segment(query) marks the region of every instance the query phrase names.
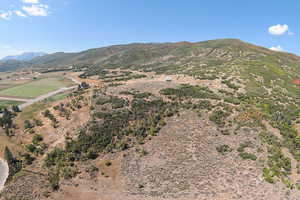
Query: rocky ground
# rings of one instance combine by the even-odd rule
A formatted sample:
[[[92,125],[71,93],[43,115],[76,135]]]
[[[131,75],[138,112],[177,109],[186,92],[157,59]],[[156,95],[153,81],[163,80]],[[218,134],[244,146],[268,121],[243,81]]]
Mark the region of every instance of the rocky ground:
[[[295,200],[300,199],[300,191],[296,189],[290,190],[279,181],[275,184],[271,184],[265,181],[262,174],[268,157],[267,149],[259,137],[262,127],[251,128],[247,127],[238,128],[234,126],[225,131],[209,120],[209,111],[196,112],[191,109],[181,109],[178,115],[167,118],[166,124],[156,136],[147,137],[145,144],[136,146],[122,152],[118,151],[100,156],[99,158],[78,163],[79,173],[76,177],[70,180],[61,180],[59,191],[50,193],[43,173],[28,171],[18,177],[17,181],[10,183],[4,192],[5,199],[18,199],[9,194],[24,193],[23,199],[84,200],[88,199],[95,200],[270,200]],[[222,89],[231,90],[218,80],[196,80],[190,77],[172,76],[172,82],[165,81],[166,75],[150,76],[137,80],[130,80],[116,87],[109,87],[107,93],[115,95],[123,91],[133,90],[143,92],[150,92],[154,95],[164,97],[158,92],[165,88],[176,87],[184,83],[189,83],[193,85],[201,84],[215,91]],[[76,134],[76,128],[81,126],[88,121],[89,108],[87,106],[73,113],[71,120],[63,122],[63,118],[57,117],[61,123],[57,130],[50,127],[41,127],[36,130],[47,134],[44,139],[49,145],[49,151],[56,146],[63,146],[67,133]],[[238,148],[245,143],[252,144],[244,150],[256,156],[257,160],[244,159],[239,155]],[[283,148],[284,155],[292,159],[292,169],[291,180],[298,179],[298,175],[296,171],[297,163],[287,149]],[[271,127],[272,126],[266,120],[263,123],[267,131],[282,139],[279,131]],[[223,154],[217,151],[218,146],[227,145],[231,150]],[[88,168],[93,165],[100,170],[90,173]],[[43,121],[48,122],[40,114],[39,116]],[[105,164],[109,161],[110,165]]]
[[[197,114],[191,111],[183,111],[179,116],[175,116],[169,119],[166,126],[161,131],[159,136],[153,138],[142,147],[148,154],[143,155],[136,149],[132,149],[127,152],[108,156],[95,162],[106,175],[98,174],[92,178],[88,175],[84,173],[71,182],[65,182],[60,192],[53,195],[50,199],[86,199],[109,200],[122,199],[129,200],[170,200],[174,199],[187,200],[202,200],[206,199],[219,200],[239,199],[252,200],[267,200],[300,199],[300,193],[296,190],[290,191],[280,184],[270,184],[263,180],[262,176],[263,160],[266,155],[263,148],[260,143],[254,130],[241,130],[235,135],[224,135],[219,132],[216,127],[204,118],[200,118]],[[239,146],[239,144],[250,140],[254,145],[248,152],[254,152],[258,158],[256,161],[244,160],[239,156],[236,150]],[[234,150],[224,156],[216,151],[216,147],[223,144],[227,144]],[[112,160],[112,165],[108,167],[100,163],[107,159]]]

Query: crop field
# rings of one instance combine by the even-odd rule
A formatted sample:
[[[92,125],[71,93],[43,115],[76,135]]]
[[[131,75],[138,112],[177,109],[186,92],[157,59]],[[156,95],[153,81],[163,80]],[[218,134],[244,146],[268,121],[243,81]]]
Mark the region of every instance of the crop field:
[[[27,83],[10,88],[6,89],[0,91],[0,96],[3,96],[16,97],[29,99],[38,97],[39,96],[59,89],[65,87],[71,86],[73,83],[72,81],[67,79],[61,78],[45,78],[43,79],[37,80]]]
[[[4,100],[0,100],[0,109],[1,109],[14,105],[20,105],[21,104],[25,102],[18,101]]]

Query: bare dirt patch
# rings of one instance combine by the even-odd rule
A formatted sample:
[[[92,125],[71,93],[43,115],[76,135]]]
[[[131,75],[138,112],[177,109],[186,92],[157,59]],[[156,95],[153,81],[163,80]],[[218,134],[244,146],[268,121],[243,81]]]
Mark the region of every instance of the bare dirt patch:
[[[179,117],[175,116],[169,119],[166,126],[160,131],[159,136],[153,138],[144,145],[136,148],[142,148],[149,153],[143,156],[135,149],[131,149],[124,153],[119,153],[94,161],[95,165],[101,169],[97,176],[90,177],[84,171],[75,179],[70,182],[64,182],[59,193],[54,193],[51,199],[77,199],[116,200],[114,199],[131,200],[202,200],[211,199],[215,200],[236,199],[255,200],[259,199],[264,200],[273,199],[277,200],[286,199],[298,199],[300,195],[298,191],[294,191],[290,194],[286,193],[280,184],[270,184],[264,181],[262,177],[263,160],[265,157],[266,153],[257,151],[261,144],[255,132],[250,130],[241,130],[235,135],[222,135],[213,124],[206,119],[198,117],[196,113],[189,111],[183,111]],[[246,141],[251,141],[253,145],[251,152],[256,154],[258,158],[256,161],[244,160],[239,156],[236,150],[239,146],[239,144]],[[232,148],[232,152],[225,155],[220,154],[216,151],[216,147],[222,144],[227,144]],[[105,166],[105,161],[109,159],[112,162],[111,166]],[[107,175],[101,175],[101,172]]]

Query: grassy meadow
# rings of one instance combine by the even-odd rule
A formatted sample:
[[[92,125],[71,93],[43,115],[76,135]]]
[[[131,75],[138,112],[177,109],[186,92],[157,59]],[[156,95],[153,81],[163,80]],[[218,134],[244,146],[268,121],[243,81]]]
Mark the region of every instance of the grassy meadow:
[[[23,103],[25,103],[20,101],[5,100],[0,100],[0,109],[1,109],[14,105],[19,105]]]
[[[7,96],[23,98],[32,99],[30,98],[35,98],[39,96],[59,89],[63,87],[67,87],[72,85],[73,83],[72,81],[67,79],[61,78],[56,78],[52,77],[50,78],[46,78],[37,80],[10,88],[5,89],[0,91],[0,95]]]

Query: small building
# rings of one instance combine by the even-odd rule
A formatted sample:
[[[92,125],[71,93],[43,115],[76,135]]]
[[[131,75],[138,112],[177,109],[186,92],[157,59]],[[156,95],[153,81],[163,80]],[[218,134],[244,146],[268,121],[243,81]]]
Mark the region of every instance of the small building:
[[[165,81],[170,82],[172,81],[172,78],[171,77],[167,77],[166,76]]]

